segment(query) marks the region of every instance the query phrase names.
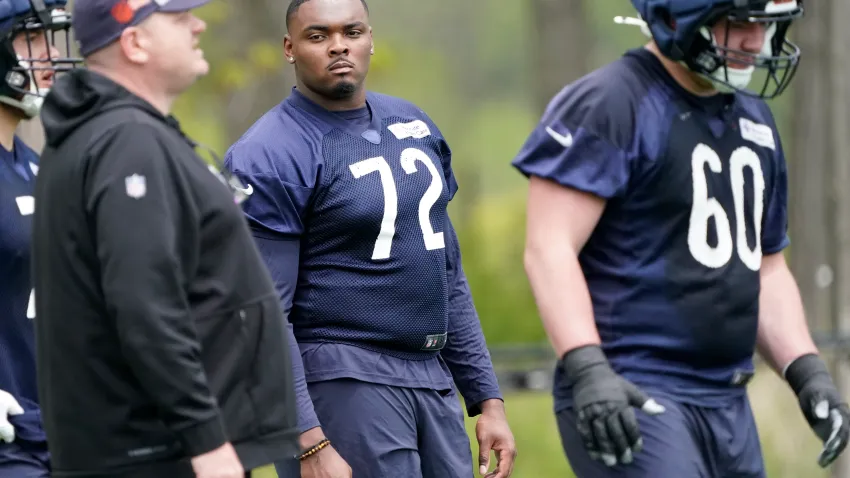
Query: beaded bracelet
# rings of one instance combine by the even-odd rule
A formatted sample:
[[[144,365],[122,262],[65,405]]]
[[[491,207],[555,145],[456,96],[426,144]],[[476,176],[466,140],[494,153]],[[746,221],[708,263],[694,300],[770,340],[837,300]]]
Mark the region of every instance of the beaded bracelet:
[[[318,443],[303,453],[299,456],[299,460],[303,460],[316,453],[323,449],[331,444],[330,439],[324,438]]]

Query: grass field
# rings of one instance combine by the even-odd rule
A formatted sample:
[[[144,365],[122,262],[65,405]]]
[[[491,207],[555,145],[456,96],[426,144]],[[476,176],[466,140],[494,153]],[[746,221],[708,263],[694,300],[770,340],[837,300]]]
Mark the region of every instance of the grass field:
[[[769,478],[826,478],[828,474],[816,466],[816,459],[819,448],[817,440],[807,426],[789,389],[766,369],[760,370],[749,390],[762,440]],[[552,411],[552,400],[550,395],[545,393],[516,393],[506,397],[507,414],[518,445],[518,455],[513,478],[572,478],[573,475],[563,454]],[[467,419],[467,429],[471,438],[473,456],[477,456],[477,444],[474,438],[474,419]],[[254,474],[258,478],[277,478],[272,468],[265,468]]]

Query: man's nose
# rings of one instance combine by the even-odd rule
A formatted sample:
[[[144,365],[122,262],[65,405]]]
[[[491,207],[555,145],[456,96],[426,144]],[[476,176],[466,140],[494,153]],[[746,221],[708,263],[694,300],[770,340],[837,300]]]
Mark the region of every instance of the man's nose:
[[[766,28],[764,24],[760,23],[749,23],[746,28],[742,48],[745,52],[756,54],[762,51],[766,38]]]

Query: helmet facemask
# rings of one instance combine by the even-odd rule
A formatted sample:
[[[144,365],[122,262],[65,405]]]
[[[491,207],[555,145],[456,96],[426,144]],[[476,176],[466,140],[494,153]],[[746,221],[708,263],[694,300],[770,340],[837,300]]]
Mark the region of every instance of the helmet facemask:
[[[774,98],[784,92],[796,73],[800,58],[800,48],[788,39],[787,34],[792,22],[803,15],[802,7],[794,0],[760,2],[760,7],[747,6],[732,8],[718,13],[710,24],[715,25],[719,22],[727,22],[724,38],[717,38],[708,26],[700,28],[685,60],[687,67],[707,78],[721,91],[731,92],[736,91],[766,99]],[[735,23],[761,24],[765,33],[764,47],[757,54],[729,47],[729,33]]]

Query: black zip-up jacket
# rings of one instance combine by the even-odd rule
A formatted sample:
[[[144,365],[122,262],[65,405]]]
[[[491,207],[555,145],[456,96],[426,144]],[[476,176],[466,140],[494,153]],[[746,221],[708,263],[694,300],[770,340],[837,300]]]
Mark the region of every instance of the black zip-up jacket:
[[[199,158],[175,121],[106,77],[80,68],[58,79],[41,110],[47,139],[36,184],[33,247],[39,393],[54,477],[103,476],[193,476],[189,459],[231,441],[246,470],[295,455],[297,438],[293,383],[283,315],[275,290],[231,189]]]

